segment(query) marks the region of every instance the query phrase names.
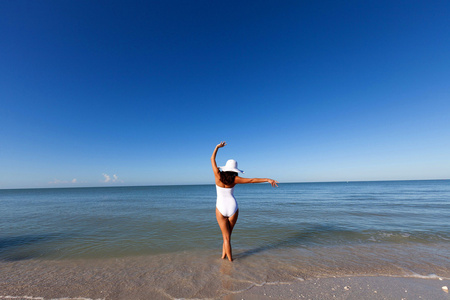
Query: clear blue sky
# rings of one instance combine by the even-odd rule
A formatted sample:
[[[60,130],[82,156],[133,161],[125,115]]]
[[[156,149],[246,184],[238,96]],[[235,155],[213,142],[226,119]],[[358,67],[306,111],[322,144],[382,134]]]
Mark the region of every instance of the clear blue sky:
[[[308,181],[450,179],[450,1],[105,1],[0,1],[0,188],[214,183],[209,159],[216,144],[225,139],[229,145],[219,151],[217,162],[222,165],[230,158],[235,158],[248,177],[271,177],[283,182]]]

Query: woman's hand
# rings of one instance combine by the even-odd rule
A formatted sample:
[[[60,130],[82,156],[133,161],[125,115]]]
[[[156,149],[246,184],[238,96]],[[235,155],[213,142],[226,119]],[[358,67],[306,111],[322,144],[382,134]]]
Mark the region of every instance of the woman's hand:
[[[227,142],[223,141],[217,145],[216,148],[221,148],[225,146],[227,144],[225,143]]]
[[[274,187],[278,187],[277,183],[279,183],[279,182],[272,179],[268,179],[268,182]]]

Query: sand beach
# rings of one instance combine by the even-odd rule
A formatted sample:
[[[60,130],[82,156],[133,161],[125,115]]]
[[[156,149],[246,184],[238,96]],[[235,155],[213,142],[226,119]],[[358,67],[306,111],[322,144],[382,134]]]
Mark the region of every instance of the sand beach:
[[[132,299],[344,299],[450,299],[450,295],[444,287],[450,286],[450,278],[432,274],[424,275],[403,272],[396,275],[362,275],[354,274],[347,276],[337,273],[323,277],[309,276],[302,278],[283,273],[288,269],[278,270],[258,269],[258,274],[253,273],[250,263],[237,260],[233,263],[212,257],[204,256],[205,263],[200,263],[200,258],[186,257],[194,260],[186,261],[183,255],[163,255],[159,257],[98,260],[45,261],[34,260],[14,262],[0,262],[0,299],[37,299],[41,300],[54,299],[103,299],[107,300]]]

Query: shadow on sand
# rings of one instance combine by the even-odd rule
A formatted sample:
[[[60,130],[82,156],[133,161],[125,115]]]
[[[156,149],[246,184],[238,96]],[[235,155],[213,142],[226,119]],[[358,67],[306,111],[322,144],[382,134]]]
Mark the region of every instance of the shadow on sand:
[[[341,232],[343,231],[338,229],[331,226],[315,226],[308,229],[306,229],[293,233],[287,237],[281,240],[276,241],[239,253],[233,254],[234,258],[238,259],[242,259],[256,254],[270,250],[282,248],[286,248],[304,245],[310,244],[318,241],[318,236],[327,235],[331,235],[334,233]]]

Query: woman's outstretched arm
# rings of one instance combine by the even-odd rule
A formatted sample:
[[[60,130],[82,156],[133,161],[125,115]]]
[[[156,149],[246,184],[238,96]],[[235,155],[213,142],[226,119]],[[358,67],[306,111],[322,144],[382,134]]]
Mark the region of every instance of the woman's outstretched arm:
[[[224,147],[226,144],[226,142],[220,142],[215,148],[211,157],[211,162],[214,174],[217,176],[221,176],[219,174],[219,170],[216,163],[216,157],[218,149]]]
[[[268,182],[274,187],[278,187],[277,183],[279,182],[272,179],[266,178],[244,178],[237,176],[236,175],[235,182],[237,184],[255,183],[259,183]]]

